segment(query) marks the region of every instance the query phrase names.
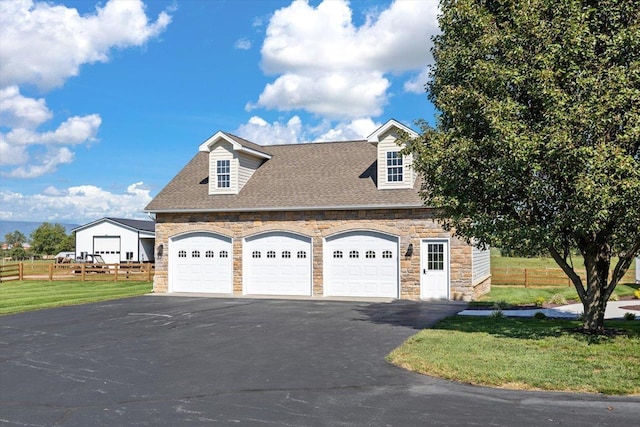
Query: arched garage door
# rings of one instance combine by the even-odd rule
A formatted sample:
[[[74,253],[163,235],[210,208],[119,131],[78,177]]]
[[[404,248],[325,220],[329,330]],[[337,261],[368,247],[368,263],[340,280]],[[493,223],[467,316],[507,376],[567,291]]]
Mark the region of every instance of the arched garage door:
[[[169,246],[170,250],[169,271],[170,275],[169,292],[233,293],[233,270],[232,239],[224,236],[205,232],[195,232],[171,238]]]
[[[399,242],[397,237],[371,231],[351,231],[326,238],[324,248],[324,282],[325,296],[372,297],[398,297]]]
[[[243,247],[243,271],[245,290],[245,294],[284,295],[311,295],[312,276],[311,271],[311,238],[288,232],[279,231],[260,234],[246,238]]]

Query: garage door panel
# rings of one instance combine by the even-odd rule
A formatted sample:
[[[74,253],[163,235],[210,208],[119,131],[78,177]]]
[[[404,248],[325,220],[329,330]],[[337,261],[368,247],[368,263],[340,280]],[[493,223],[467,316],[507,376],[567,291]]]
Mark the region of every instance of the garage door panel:
[[[324,278],[325,294],[331,296],[398,297],[398,274],[399,270],[398,261],[398,238],[373,231],[353,231],[326,238],[324,252]]]
[[[211,233],[197,232],[173,238],[170,242],[171,263],[170,268],[171,279],[170,286],[170,292],[232,293],[233,285],[233,266],[232,259],[229,255],[232,251],[232,242],[230,238]]]
[[[245,239],[243,252],[244,256],[243,266],[244,270],[245,293],[250,294],[285,295],[311,295],[311,238],[281,231],[262,234]]]

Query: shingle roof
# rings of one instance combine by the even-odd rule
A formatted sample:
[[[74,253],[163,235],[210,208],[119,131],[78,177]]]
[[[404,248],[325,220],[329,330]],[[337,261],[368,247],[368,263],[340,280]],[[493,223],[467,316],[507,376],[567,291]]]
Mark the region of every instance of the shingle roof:
[[[416,182],[413,189],[392,189],[378,190],[377,185],[377,147],[365,140],[357,141],[265,146],[254,144],[248,147],[273,156],[260,166],[237,195],[208,195],[208,152],[198,152],[192,159],[147,206],[146,210],[151,212],[174,211],[245,211],[268,210],[343,209],[398,207],[418,207],[423,205],[419,195],[420,181]],[[246,141],[232,135],[225,134],[246,146]]]
[[[114,222],[122,225],[126,227],[134,229],[140,231],[155,233],[155,221],[139,220],[119,218],[110,217],[106,217],[94,221],[90,223],[79,226],[70,231],[78,231],[87,228],[105,221]]]
[[[139,220],[118,218],[108,217],[105,219],[107,219],[138,230],[140,231],[155,232],[155,221]]]

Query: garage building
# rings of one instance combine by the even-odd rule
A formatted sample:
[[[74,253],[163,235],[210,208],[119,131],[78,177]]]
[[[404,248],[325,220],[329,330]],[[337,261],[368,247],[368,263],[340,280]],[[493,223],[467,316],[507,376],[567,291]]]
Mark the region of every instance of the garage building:
[[[199,145],[198,153],[152,201],[145,209],[156,216],[156,262],[154,292],[201,292],[243,295],[279,295],[321,297],[369,297],[419,299],[471,299],[488,291],[490,286],[489,248],[476,248],[455,237],[436,223],[433,209],[423,206],[419,193],[421,181],[411,167],[412,157],[401,152],[402,147],[398,142],[402,133],[417,136],[411,129],[391,119],[365,140],[291,145],[260,145],[224,132],[218,132]]]
[[[100,254],[106,263],[111,264],[130,262],[153,262],[155,258],[154,252],[155,240],[155,221],[138,220],[106,217],[73,229],[75,233],[76,250],[75,254],[77,259],[86,254]]]

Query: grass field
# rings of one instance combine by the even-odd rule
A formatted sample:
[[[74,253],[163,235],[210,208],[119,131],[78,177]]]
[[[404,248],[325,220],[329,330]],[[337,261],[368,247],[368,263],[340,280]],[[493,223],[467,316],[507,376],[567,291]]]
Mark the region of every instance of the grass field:
[[[102,301],[141,295],[152,292],[152,282],[123,282],[87,281],[83,282],[77,281],[56,281],[52,282],[46,281],[14,281],[0,284],[0,315],[63,306]]]
[[[609,321],[606,326],[624,331],[621,335],[596,337],[573,333],[572,329],[580,326],[577,321],[496,318],[483,318],[456,316],[444,320],[433,329],[424,330],[415,335],[388,356],[389,361],[406,369],[455,381],[513,389],[532,389],[628,395],[640,395],[640,321]]]
[[[500,255],[500,250],[493,248],[491,251],[491,269],[522,269],[526,268],[533,269],[556,269],[560,268],[554,260],[550,257],[508,257]],[[576,254],[573,258],[574,269],[584,270],[584,264],[582,256]],[[635,271],[635,259],[629,269],[630,273]],[[619,259],[615,258],[612,261],[612,270]]]
[[[513,304],[528,304],[533,303],[539,298],[549,301],[553,296],[561,295],[568,301],[579,301],[577,293],[573,285],[568,286],[568,279],[565,280],[566,285],[558,286],[535,286],[527,288],[521,285],[497,285],[493,283],[489,293],[479,298],[479,303],[498,302],[503,301]],[[491,268],[493,272],[497,270],[522,271],[526,268],[534,270],[557,269],[559,268],[553,259],[541,257],[534,258],[516,257],[501,257],[499,249],[491,249]],[[625,277],[616,288],[613,299],[631,296],[640,286],[633,283],[633,279],[635,272],[635,260]],[[577,269],[583,269],[582,257],[578,256],[573,260]],[[561,271],[560,275],[564,277]]]
[[[492,286],[490,292],[480,297],[477,301],[472,303],[472,305],[483,305],[500,302],[506,302],[510,304],[531,304],[535,303],[537,299],[541,298],[545,301],[549,301],[557,295],[561,295],[568,301],[580,302],[577,293],[574,287],[559,287],[529,288],[509,286]],[[640,289],[640,285],[625,284],[617,286],[614,292],[614,298],[629,297],[633,295],[635,290]]]
[[[581,323],[577,321],[546,319],[518,319],[495,317],[473,317],[455,316],[440,322],[435,328],[424,330],[415,335],[388,356],[388,361],[410,370],[455,381],[513,389],[531,389],[629,395],[640,395],[640,321],[606,321],[606,328],[623,331],[620,335],[593,337],[573,332]],[[539,298],[549,301],[558,294],[569,300],[579,300],[575,288],[566,286],[558,287],[526,288],[522,286],[494,286],[490,292],[471,304],[533,304]],[[529,258],[501,257],[492,250],[492,268],[535,269],[558,268],[551,258]],[[625,283],[616,287],[615,295],[622,297],[630,296],[640,285]]]

